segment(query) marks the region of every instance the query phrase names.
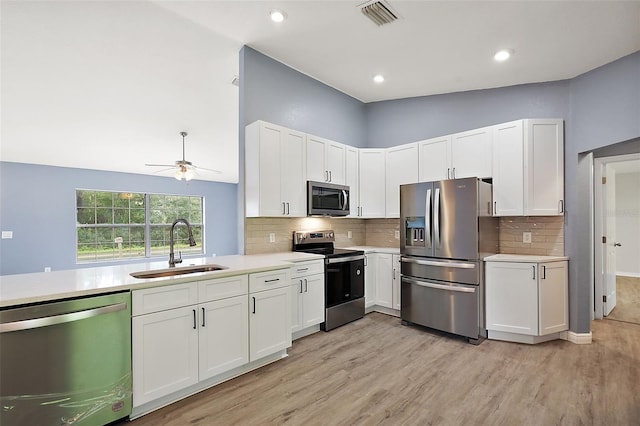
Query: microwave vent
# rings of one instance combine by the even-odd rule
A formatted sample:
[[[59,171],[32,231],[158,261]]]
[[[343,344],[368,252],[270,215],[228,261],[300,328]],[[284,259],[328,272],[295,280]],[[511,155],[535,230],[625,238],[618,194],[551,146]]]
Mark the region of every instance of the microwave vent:
[[[386,1],[369,1],[360,6],[363,14],[379,26],[393,22],[398,20],[399,16],[391,7]]]

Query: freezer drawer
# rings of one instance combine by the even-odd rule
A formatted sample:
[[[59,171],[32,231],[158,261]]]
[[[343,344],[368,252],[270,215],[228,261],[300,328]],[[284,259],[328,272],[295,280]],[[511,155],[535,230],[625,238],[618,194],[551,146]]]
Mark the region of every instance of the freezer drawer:
[[[480,339],[480,286],[454,284],[445,282],[421,280],[403,276],[401,283],[401,319],[407,322],[420,325],[438,330],[460,335],[473,339]]]

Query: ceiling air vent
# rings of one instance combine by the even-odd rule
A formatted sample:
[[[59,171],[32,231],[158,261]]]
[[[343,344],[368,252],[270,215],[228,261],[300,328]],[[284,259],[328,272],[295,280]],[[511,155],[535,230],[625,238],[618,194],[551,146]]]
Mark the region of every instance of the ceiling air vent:
[[[398,19],[398,15],[393,10],[389,4],[384,1],[370,1],[361,5],[361,12],[371,20],[377,25],[379,26],[393,22]]]

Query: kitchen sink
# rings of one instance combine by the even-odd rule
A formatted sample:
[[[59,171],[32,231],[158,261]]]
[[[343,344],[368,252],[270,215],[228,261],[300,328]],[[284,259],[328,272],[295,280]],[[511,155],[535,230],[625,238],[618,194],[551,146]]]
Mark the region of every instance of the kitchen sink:
[[[205,265],[196,265],[177,268],[170,268],[157,270],[134,272],[129,275],[135,278],[144,279],[164,277],[197,273],[208,272],[228,269],[228,267],[215,264],[207,264]]]

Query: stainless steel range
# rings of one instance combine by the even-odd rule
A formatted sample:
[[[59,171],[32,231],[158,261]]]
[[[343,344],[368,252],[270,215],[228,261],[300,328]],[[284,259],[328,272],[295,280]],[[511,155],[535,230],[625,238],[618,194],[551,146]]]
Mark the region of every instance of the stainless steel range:
[[[324,230],[320,231],[295,231],[293,237],[293,251],[321,254],[325,256],[325,320],[320,326],[322,330],[327,331],[363,317],[365,311],[364,288],[364,251],[359,250],[341,249],[334,248],[335,234],[333,230]]]

